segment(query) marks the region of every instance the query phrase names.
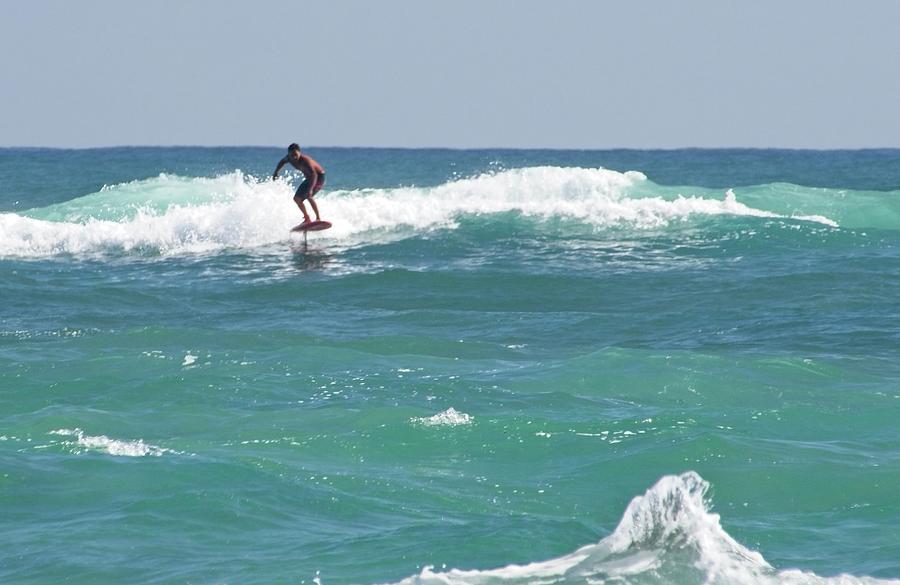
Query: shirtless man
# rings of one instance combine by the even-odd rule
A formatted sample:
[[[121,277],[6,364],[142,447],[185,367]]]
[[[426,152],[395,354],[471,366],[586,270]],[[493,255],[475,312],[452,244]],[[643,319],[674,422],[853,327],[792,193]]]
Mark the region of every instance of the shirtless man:
[[[320,221],[320,214],[313,196],[323,188],[325,181],[325,171],[323,167],[308,155],[302,154],[300,148],[295,142],[288,147],[288,155],[280,160],[273,174],[273,180],[276,179],[282,167],[288,163],[303,173],[304,180],[295,193],[294,200],[302,212],[305,219],[304,224],[311,221],[303,203],[307,198],[316,216],[316,221]]]

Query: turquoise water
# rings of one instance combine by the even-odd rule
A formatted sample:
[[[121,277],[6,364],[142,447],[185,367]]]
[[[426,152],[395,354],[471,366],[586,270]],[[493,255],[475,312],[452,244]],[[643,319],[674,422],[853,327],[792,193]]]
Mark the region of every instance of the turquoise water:
[[[302,218],[290,198],[299,176],[268,180],[282,149],[0,150],[0,583],[660,583],[898,583],[900,568],[900,151],[451,151],[311,149],[330,177],[318,206],[335,227],[303,239],[287,231]]]

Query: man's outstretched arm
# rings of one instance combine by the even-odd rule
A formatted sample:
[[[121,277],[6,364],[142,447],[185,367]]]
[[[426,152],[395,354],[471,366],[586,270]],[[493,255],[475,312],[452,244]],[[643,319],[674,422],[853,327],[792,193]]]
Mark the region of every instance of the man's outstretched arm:
[[[288,158],[284,157],[279,161],[273,174],[273,180],[277,179],[277,177],[280,171],[284,165],[288,162]]]

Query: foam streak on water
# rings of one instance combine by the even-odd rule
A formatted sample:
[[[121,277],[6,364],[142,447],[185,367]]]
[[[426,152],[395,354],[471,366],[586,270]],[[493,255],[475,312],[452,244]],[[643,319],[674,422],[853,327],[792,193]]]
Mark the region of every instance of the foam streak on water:
[[[86,435],[82,429],[61,429],[49,432],[52,435],[74,437],[75,441],[65,441],[61,444],[76,454],[88,451],[100,452],[115,456],[134,457],[153,456],[158,457],[168,453],[176,453],[170,450],[146,443],[141,439],[130,441],[112,439],[104,435],[94,436]]]

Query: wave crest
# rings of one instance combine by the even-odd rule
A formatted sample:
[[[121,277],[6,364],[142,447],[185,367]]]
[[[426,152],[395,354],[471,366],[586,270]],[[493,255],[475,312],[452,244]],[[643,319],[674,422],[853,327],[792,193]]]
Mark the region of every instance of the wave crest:
[[[368,241],[374,235],[401,237],[433,229],[452,229],[467,217],[514,212],[538,219],[565,218],[601,228],[654,229],[697,216],[786,217],[739,202],[733,192],[685,196],[652,184],[643,174],[633,171],[622,173],[604,169],[537,167],[509,170],[451,182],[433,187],[410,187],[323,192],[319,201],[323,214],[335,227],[314,237],[350,246]],[[293,188],[285,181],[260,181],[237,171],[213,179],[164,176],[105,187],[99,192],[59,204],[18,214],[0,214],[0,256],[39,257],[60,254],[93,254],[111,252],[163,254],[181,254],[260,246],[287,240],[290,227],[301,219],[292,198]],[[836,225],[825,217],[810,215],[796,218]]]
[[[721,527],[718,515],[710,512],[706,500],[709,484],[693,471],[677,476],[664,476],[643,495],[632,499],[615,531],[599,542],[585,546],[567,555],[551,560],[490,570],[453,570],[435,573],[432,567],[426,567],[420,574],[404,579],[399,585],[431,585],[570,584],[589,585],[634,583],[668,585],[682,583],[769,585],[781,584],[816,585],[899,585],[900,581],[842,575],[828,578],[797,570],[775,571],[761,555],[742,546]]]

